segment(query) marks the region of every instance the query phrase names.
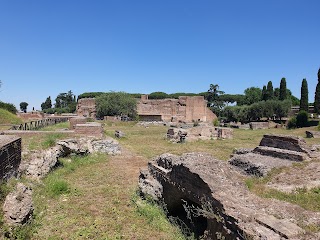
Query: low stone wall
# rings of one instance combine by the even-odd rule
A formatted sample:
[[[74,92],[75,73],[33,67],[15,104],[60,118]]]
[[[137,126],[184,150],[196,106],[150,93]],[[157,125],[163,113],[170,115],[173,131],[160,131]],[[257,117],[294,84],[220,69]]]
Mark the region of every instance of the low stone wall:
[[[17,174],[18,168],[21,161],[21,139],[20,137],[4,135],[0,135],[0,181],[5,180]]]
[[[101,124],[99,123],[91,122],[93,123],[77,124],[75,126],[75,133],[78,134],[89,136],[91,136],[101,138],[103,135],[103,129]]]
[[[85,124],[87,122],[87,118],[83,117],[72,117],[71,119],[70,117],[69,123],[70,121],[70,126],[69,128],[70,130],[74,130],[77,123],[78,124]]]
[[[251,129],[253,130],[260,129],[268,129],[269,127],[269,122],[250,122],[249,124]]]

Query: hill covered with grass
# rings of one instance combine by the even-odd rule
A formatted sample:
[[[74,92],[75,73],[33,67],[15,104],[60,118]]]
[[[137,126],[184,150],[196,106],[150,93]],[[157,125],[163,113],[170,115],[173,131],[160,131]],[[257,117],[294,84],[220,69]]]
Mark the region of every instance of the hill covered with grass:
[[[22,122],[22,120],[14,114],[4,109],[0,108],[0,124],[21,124]]]

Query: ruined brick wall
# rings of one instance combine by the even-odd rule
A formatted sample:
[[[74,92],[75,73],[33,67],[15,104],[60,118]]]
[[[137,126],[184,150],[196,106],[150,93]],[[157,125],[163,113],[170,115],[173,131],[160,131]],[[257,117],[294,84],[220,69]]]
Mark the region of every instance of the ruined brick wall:
[[[74,130],[77,123],[78,124],[85,124],[87,122],[87,118],[83,117],[71,117],[69,121],[70,125],[69,129],[72,130]]]
[[[39,113],[41,112],[32,111],[34,112],[22,113],[18,113],[17,116],[21,118],[23,121],[36,120],[40,120],[44,118],[44,113]]]
[[[78,134],[83,135],[96,137],[101,138],[103,135],[103,128],[101,124],[99,123],[91,122],[93,123],[77,124],[75,126],[75,133]]]
[[[21,139],[20,137],[4,135],[0,135],[0,181],[5,180],[17,174],[18,168],[20,164],[21,160]]]
[[[95,118],[96,116],[96,102],[95,98],[81,98],[83,99],[79,99],[77,105],[77,115],[79,116],[86,117],[90,117]]]
[[[200,121],[206,122],[211,121],[216,117],[206,106],[206,102],[203,96],[182,96],[177,99],[170,99],[150,100],[145,96],[143,96],[137,105],[137,111],[140,119],[144,120],[152,119],[152,116],[158,120],[176,122],[181,121],[185,122]]]

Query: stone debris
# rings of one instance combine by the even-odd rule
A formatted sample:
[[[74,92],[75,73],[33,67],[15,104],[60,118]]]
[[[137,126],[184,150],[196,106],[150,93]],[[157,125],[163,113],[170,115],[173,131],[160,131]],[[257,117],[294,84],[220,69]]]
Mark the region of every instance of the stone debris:
[[[9,193],[6,198],[3,206],[4,218],[5,222],[9,225],[20,225],[26,223],[32,216],[33,211],[32,192],[31,188],[28,187],[21,183],[18,183],[14,192]]]
[[[58,157],[63,156],[62,153],[62,148],[58,146],[59,147],[54,147],[44,151],[32,153],[30,158],[31,160],[28,164],[21,166],[19,170],[25,173],[27,177],[29,177],[35,179],[39,179],[44,177],[54,168],[58,165]]]
[[[308,160],[317,156],[319,154],[313,150],[308,146],[303,138],[291,136],[283,135],[279,135],[267,134],[263,136],[260,145],[251,151],[246,151],[238,153],[236,152],[229,161],[229,163],[237,168],[241,172],[245,174],[261,177],[265,176],[274,168],[286,167],[290,166],[295,162],[300,162]]]
[[[85,155],[96,152],[107,153],[105,154],[114,155],[121,154],[121,149],[119,144],[116,140],[112,139],[101,139],[81,138],[79,139],[67,139],[58,141],[56,146],[47,150],[38,152],[31,153],[30,160],[29,162],[21,165],[19,171],[26,174],[26,176],[34,179],[38,179],[42,178],[48,174],[52,169],[56,167],[59,163],[58,161],[59,157],[65,157],[71,155]]]
[[[188,153],[180,157],[170,154],[164,154],[154,158],[148,163],[148,169],[140,171],[139,186],[142,196],[149,195],[155,200],[166,205],[169,216],[178,217],[190,228],[195,231],[195,237],[205,236],[205,239],[316,239],[317,235],[312,233],[307,236],[301,226],[320,224],[320,213],[304,210],[299,206],[273,199],[263,199],[251,193],[243,182],[241,175],[227,162],[216,159],[206,153]]]
[[[199,126],[187,128],[169,128],[167,132],[167,139],[173,142],[177,142],[180,143],[186,141],[190,142],[200,140],[224,139],[232,139],[233,137],[233,129],[229,128],[215,127],[207,125],[201,125]]]
[[[309,138],[320,138],[320,131],[306,131],[306,137]]]
[[[121,138],[125,137],[125,133],[119,130],[115,130],[115,137],[117,138]]]

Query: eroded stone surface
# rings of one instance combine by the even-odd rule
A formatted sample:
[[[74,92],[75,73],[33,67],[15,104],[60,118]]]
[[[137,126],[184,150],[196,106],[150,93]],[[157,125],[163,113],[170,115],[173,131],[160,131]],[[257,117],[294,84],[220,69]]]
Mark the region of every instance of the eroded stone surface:
[[[31,218],[33,210],[32,196],[32,192],[31,188],[28,187],[21,183],[18,183],[14,192],[8,194],[6,198],[3,206],[4,218],[5,222],[10,225],[18,225],[22,224],[26,222]]]
[[[313,158],[317,157],[318,153],[306,144],[305,140],[299,137],[282,135],[265,134],[260,143],[260,145],[251,151],[248,150],[235,152],[235,153],[229,161],[230,164],[234,166],[243,173],[260,177],[265,176],[274,168],[286,167],[290,166],[295,162],[301,162]]]
[[[234,170],[227,162],[215,159],[211,155],[200,153],[185,154],[180,157],[169,154],[165,154],[155,158],[148,163],[148,169],[141,172],[139,180],[139,186],[142,193],[151,195],[154,199],[165,203],[170,214],[178,217],[191,227],[195,228],[197,236],[205,235],[207,239],[217,239],[217,234],[219,234],[227,239],[259,239],[281,239],[285,238],[294,239],[311,239],[315,239],[316,235],[304,236],[304,231],[297,225],[320,224],[320,214],[305,210],[298,206],[272,199],[262,199],[251,193],[244,184],[239,173]],[[193,223],[191,225],[190,217]]]

